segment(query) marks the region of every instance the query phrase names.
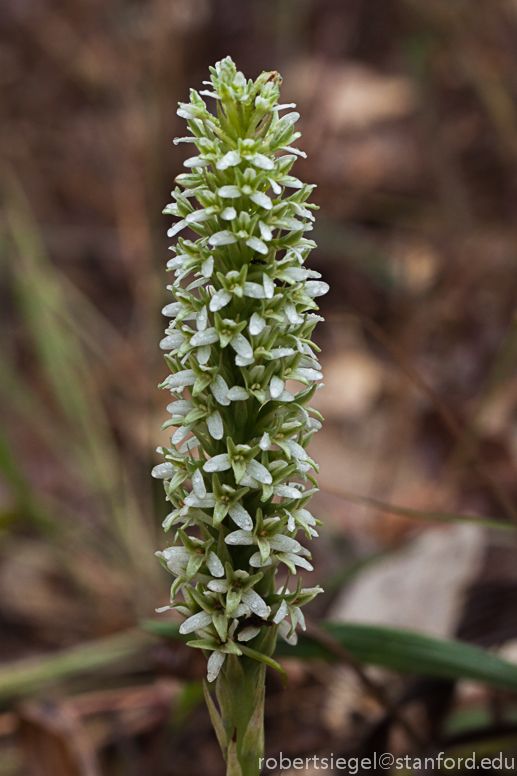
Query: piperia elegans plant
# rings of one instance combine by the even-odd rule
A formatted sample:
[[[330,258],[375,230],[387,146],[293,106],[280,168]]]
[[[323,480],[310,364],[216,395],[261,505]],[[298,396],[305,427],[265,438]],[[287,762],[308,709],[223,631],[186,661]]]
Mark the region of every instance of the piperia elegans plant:
[[[187,227],[200,236],[195,242],[180,236],[167,266],[176,278],[168,288],[175,299],[162,312],[171,319],[161,346],[171,373],[161,386],[171,392],[170,418],[163,426],[175,428],[169,447],[158,448],[166,461],[153,468],[154,477],[163,479],[167,499],[173,507],[163,526],[174,533],[174,543],[157,554],[174,577],[170,605],[185,617],[180,632],[194,635],[189,645],[203,650],[208,659],[208,682],[215,681],[219,712],[206,686],[207,703],[230,774],[258,774],[263,745],[264,664],[283,670],[273,659],[277,632],[290,642],[296,641],[295,627],[305,623],[300,607],[322,591],[318,588],[303,589],[301,579],[290,592],[287,580],[301,569],[312,570],[309,551],[296,539],[300,531],[310,540],[316,535],[317,521],[305,507],[318,486],[310,470],[318,470],[306,451],[309,441],[320,425],[318,413],[307,406],[322,376],[310,336],[319,319],[314,298],[329,290],[318,273],[303,266],[315,243],[303,237],[312,227],[314,205],[305,203],[313,188],[290,175],[292,164],[303,152],[289,145],[301,135],[293,130],[299,114],[285,111],[295,106],[278,104],[280,77],[275,71],[248,82],[229,57],[211,67],[211,91],[191,91],[190,104],[181,104],[177,114],[187,120],[191,136],[174,141],[194,144],[198,153],[183,163],[190,171],[177,177],[174,201],[163,211],[181,219],[167,232],[171,238]],[[215,111],[209,111],[201,95],[215,101]],[[275,585],[277,573],[283,582]]]

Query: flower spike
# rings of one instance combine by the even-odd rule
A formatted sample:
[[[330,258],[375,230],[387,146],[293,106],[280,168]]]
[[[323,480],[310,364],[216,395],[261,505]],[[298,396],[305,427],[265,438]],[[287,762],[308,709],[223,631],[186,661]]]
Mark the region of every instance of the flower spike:
[[[314,204],[306,203],[314,187],[300,182],[290,171],[302,151],[291,146],[301,136],[294,128],[299,116],[292,105],[278,105],[280,77],[275,71],[248,82],[228,57],[211,68],[210,91],[191,91],[189,103],[181,103],[177,114],[186,120],[191,136],[174,141],[193,143],[197,151],[184,162],[188,172],[178,175],[172,203],[163,212],[178,219],[167,233],[178,238],[166,267],[175,277],[169,288],[174,299],[162,309],[169,321],[161,345],[171,373],[160,386],[171,392],[170,417],[162,428],[171,428],[170,448],[161,448],[165,460],[153,469],[153,476],[164,481],[166,497],[174,509],[164,522],[165,530],[176,527],[174,544],[156,555],[175,578],[170,605],[186,617],[179,631],[196,636],[190,645],[202,649],[208,660],[208,682],[216,681],[224,733],[219,738],[232,774],[258,776],[261,746],[265,664],[282,670],[273,659],[277,631],[293,644],[297,625],[305,627],[301,607],[322,590],[303,587],[299,577],[295,593],[290,593],[285,580],[275,592],[275,574],[298,576],[299,569],[312,569],[309,550],[301,543],[317,536],[315,519],[305,506],[316,489],[316,465],[307,452],[308,441],[321,425],[316,412],[306,405],[323,377],[310,336],[319,318],[315,299],[329,290],[318,273],[303,266],[315,244],[304,235],[312,230]],[[188,236],[187,229],[198,236],[194,242]],[[218,713],[210,701],[212,718]]]

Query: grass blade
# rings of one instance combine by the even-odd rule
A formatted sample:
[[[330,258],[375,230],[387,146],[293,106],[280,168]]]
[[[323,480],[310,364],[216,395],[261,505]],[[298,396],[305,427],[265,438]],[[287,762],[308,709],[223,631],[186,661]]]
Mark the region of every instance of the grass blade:
[[[348,651],[362,663],[380,666],[404,673],[409,673],[453,679],[473,679],[492,685],[517,691],[517,666],[488,651],[461,641],[438,638],[406,630],[366,624],[325,622],[321,625]],[[324,646],[308,636],[301,634],[295,647],[279,639],[274,657],[292,657],[307,660],[318,659],[334,662],[335,658]],[[182,641],[187,640],[179,632],[179,624],[153,621],[144,621],[141,626],[147,631],[155,635]]]

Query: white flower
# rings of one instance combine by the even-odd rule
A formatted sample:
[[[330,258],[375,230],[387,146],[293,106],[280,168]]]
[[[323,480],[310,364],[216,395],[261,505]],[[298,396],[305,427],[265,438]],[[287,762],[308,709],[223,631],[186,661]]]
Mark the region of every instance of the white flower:
[[[322,281],[307,281],[304,287],[304,293],[312,298],[326,294],[329,290],[329,285]]]
[[[190,617],[181,624],[180,629],[180,634],[188,634],[201,629],[210,625],[212,621],[212,617],[210,613],[203,611]]]
[[[227,453],[221,454],[215,456],[210,459],[204,464],[203,469],[208,473],[218,472],[225,471],[231,468],[231,463],[229,455]]]
[[[266,325],[266,321],[257,313],[253,313],[250,320],[249,327],[248,327],[251,335],[256,336],[260,334]]]
[[[237,198],[241,196],[241,191],[237,186],[231,185],[220,187],[217,192],[220,197],[227,198]]]
[[[249,196],[252,201],[264,209],[271,210],[273,206],[272,200],[265,194],[260,192],[256,192]]]
[[[232,297],[230,292],[223,288],[216,292],[212,297],[210,301],[209,307],[212,312],[216,312],[224,307],[231,301]]]
[[[181,388],[189,386],[194,384],[196,376],[193,370],[185,370],[175,374],[169,375],[165,382],[169,388]]]
[[[230,151],[217,162],[216,167],[219,170],[224,170],[231,166],[235,166],[241,163],[241,158],[239,154],[235,151]]]
[[[190,338],[190,344],[195,347],[213,344],[219,340],[219,338],[216,329],[213,327],[211,327],[197,332]]]
[[[285,385],[285,381],[275,375],[271,379],[269,387],[270,393],[272,399],[278,399],[282,394],[284,390]]]
[[[221,375],[217,375],[210,385],[211,392],[218,403],[224,406],[228,406],[230,404],[230,400],[228,397],[228,393],[229,391],[228,386],[224,379]]]
[[[268,248],[264,242],[260,239],[256,237],[251,237],[246,241],[246,245],[259,253],[264,254],[262,255],[267,255],[268,251]]]
[[[227,398],[231,401],[241,401],[245,400],[249,398],[249,393],[243,388],[239,386],[235,386],[228,390],[227,394]]]
[[[253,165],[261,169],[270,170],[274,169],[274,161],[270,159],[264,155],[259,153],[255,153],[251,159]]]
[[[168,547],[161,552],[156,552],[157,556],[165,560],[168,569],[177,576],[183,576],[186,572],[187,567],[190,556],[190,552],[185,547],[182,546],[178,547]]]
[[[151,473],[154,478],[161,479],[167,479],[171,478],[174,474],[175,470],[171,463],[163,463],[159,464],[153,468]]]
[[[212,235],[209,239],[209,244],[215,247],[231,244],[237,242],[237,238],[238,239],[234,233],[228,230],[223,230]]]
[[[209,682],[215,681],[225,660],[226,656],[225,654],[219,651],[213,651],[208,661],[207,668],[207,678]]]
[[[212,438],[218,440],[222,439],[224,432],[224,428],[222,418],[220,412],[217,410],[207,417],[207,426],[210,434]]]
[[[237,637],[238,641],[244,642],[248,641],[252,639],[260,633],[260,627],[252,626],[247,626],[238,633]],[[168,609],[170,607],[164,607],[164,609]]]

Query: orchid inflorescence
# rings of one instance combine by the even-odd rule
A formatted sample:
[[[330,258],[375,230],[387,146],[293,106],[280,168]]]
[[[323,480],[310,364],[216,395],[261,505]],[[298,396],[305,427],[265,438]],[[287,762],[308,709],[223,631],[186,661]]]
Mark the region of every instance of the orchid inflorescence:
[[[165,494],[173,509],[163,523],[165,530],[175,529],[174,544],[157,554],[174,577],[170,606],[186,617],[179,631],[197,635],[189,644],[208,654],[208,680],[215,680],[228,655],[245,656],[271,663],[271,647],[276,630],[291,643],[296,641],[296,624],[305,625],[300,607],[322,591],[319,587],[304,589],[300,581],[292,593],[285,583],[276,591],[274,577],[282,563],[291,576],[300,568],[311,570],[310,553],[296,538],[299,531],[312,540],[318,522],[305,507],[318,486],[310,470],[318,468],[307,452],[308,442],[321,425],[318,413],[307,406],[322,376],[310,337],[319,318],[314,298],[329,290],[318,273],[302,266],[315,244],[303,235],[312,229],[314,205],[305,203],[313,188],[290,175],[292,164],[303,152],[289,145],[301,135],[293,129],[299,113],[279,114],[296,106],[278,104],[280,76],[264,72],[255,82],[246,80],[228,57],[211,68],[211,91],[191,92],[189,104],[181,104],[177,114],[186,119],[192,136],[175,140],[194,144],[199,154],[184,161],[190,171],[177,177],[174,200],[163,212],[181,218],[167,233],[171,238],[187,227],[200,236],[195,242],[180,236],[167,265],[176,278],[168,288],[176,299],[162,310],[171,319],[161,343],[171,373],[160,386],[171,392],[170,417],[162,428],[175,427],[169,446],[158,448],[165,460],[153,469],[153,476],[164,480]],[[216,100],[216,111],[211,113],[201,96]]]

